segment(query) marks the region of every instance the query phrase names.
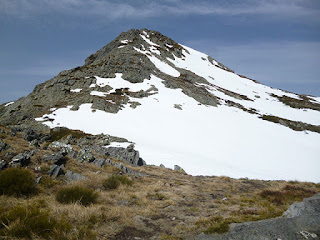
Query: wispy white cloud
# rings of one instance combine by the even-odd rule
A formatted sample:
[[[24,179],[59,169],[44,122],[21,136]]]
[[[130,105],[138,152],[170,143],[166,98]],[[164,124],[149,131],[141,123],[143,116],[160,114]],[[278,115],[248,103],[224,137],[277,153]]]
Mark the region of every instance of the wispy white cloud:
[[[112,20],[124,18],[150,18],[159,16],[174,15],[214,15],[223,16],[252,15],[265,15],[284,18],[285,17],[296,18],[305,17],[318,19],[320,13],[319,6],[315,7],[311,4],[314,0],[305,1],[301,0],[262,0],[258,1],[252,0],[211,1],[205,0],[194,1],[170,0],[148,1],[136,0],[138,1],[121,1],[99,0],[61,0],[57,1],[47,0],[1,0],[0,7],[0,12],[9,16],[22,17],[29,17],[50,14],[60,14],[73,16],[90,17]]]

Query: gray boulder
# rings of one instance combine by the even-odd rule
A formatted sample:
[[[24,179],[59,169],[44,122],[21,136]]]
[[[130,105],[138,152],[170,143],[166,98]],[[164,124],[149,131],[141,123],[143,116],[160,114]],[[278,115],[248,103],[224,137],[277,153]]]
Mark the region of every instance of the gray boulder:
[[[231,224],[229,232],[222,235],[201,235],[189,239],[206,240],[248,240],[246,239],[255,240],[261,240],[288,239],[292,240],[311,239],[320,239],[320,193],[312,197],[304,199],[302,203],[295,203],[289,207],[289,209],[284,213],[283,217],[273,219],[269,219],[253,222],[248,222],[237,224]]]
[[[292,218],[304,215],[311,215],[320,214],[320,194],[318,194],[314,196],[306,199],[304,201],[295,203],[290,206],[287,211],[284,212],[283,216],[287,218]]]
[[[84,175],[70,171],[68,170],[66,174],[65,175],[66,179],[71,182],[72,181],[86,180],[88,178],[84,176]]]
[[[63,164],[62,166],[55,165],[55,164],[51,166],[49,172],[48,170],[48,175],[53,177],[57,177],[64,174],[63,168]]]

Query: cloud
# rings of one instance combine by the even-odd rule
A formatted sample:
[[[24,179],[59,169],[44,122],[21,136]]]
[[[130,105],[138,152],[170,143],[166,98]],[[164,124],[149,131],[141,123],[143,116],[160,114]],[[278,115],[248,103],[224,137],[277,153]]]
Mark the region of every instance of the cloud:
[[[298,18],[305,17],[309,19],[317,19],[320,14],[319,8],[319,4],[316,4],[316,0],[302,1],[304,0],[262,0],[258,1],[252,0],[232,0],[228,1],[222,0],[213,1],[203,0],[196,1],[184,0],[170,0],[148,1],[139,0],[133,1],[90,0],[61,0],[57,1],[47,0],[2,0],[0,4],[0,13],[6,14],[6,16],[12,16],[24,18],[50,14],[61,14],[65,16],[91,17],[95,18],[112,20],[134,18],[132,19],[143,18],[149,18],[163,16],[200,15],[232,16],[247,15],[265,15],[275,17],[288,18]]]

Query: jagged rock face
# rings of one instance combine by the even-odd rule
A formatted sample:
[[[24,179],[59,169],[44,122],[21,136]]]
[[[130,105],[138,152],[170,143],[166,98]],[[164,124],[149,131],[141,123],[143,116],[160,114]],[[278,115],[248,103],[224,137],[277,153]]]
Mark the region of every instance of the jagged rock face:
[[[188,173],[199,174],[221,174],[236,177],[248,177],[270,179],[297,179],[296,175],[300,176],[298,164],[307,158],[311,165],[303,173],[301,179],[315,181],[317,173],[313,170],[320,166],[315,164],[320,152],[314,143],[320,140],[320,98],[295,94],[268,87],[234,72],[209,56],[179,44],[158,32],[143,29],[126,31],[100,50],[88,57],[83,66],[62,72],[52,79],[35,87],[31,94],[12,103],[0,105],[0,123],[7,125],[20,125],[20,127],[31,127],[48,131],[48,127],[66,127],[94,134],[102,133],[123,137],[135,142],[141,156],[147,163],[171,165],[178,164]],[[246,172],[256,161],[259,169]],[[135,165],[140,157],[134,157]]]

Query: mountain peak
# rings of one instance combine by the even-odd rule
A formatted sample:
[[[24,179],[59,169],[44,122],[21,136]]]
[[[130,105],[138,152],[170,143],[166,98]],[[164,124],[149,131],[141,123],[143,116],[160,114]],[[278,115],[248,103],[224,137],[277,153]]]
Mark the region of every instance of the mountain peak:
[[[126,138],[134,142],[146,162],[154,164],[178,164],[191,174],[226,175],[233,177],[245,177],[269,179],[297,179],[300,173],[300,180],[320,181],[314,164],[319,155],[319,149],[316,143],[320,141],[320,98],[295,94],[272,88],[237,74],[209,56],[186,46],[180,44],[158,32],[145,29],[133,29],[123,33],[101,49],[87,58],[84,65],[67,71],[63,71],[53,78],[37,86],[31,94],[12,103],[0,105],[0,123],[8,125],[31,126],[44,129],[62,126],[94,134],[104,133]],[[302,160],[311,163],[302,170],[298,166]],[[293,162],[291,170],[287,171],[289,163],[286,159]],[[260,167],[251,167],[256,164]]]

